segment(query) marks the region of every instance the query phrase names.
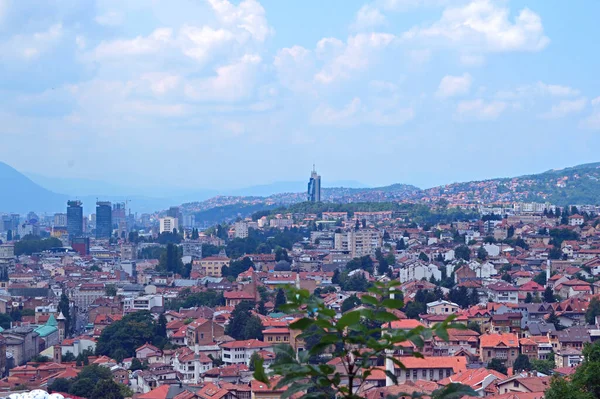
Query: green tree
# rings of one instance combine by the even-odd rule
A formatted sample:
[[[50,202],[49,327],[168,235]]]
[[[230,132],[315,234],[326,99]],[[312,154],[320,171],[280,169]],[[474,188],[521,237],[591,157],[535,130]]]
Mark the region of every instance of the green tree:
[[[341,310],[343,314],[344,313],[354,308],[360,304],[361,304],[361,302],[356,295],[351,295],[342,302]]]
[[[547,282],[546,279],[546,274],[545,272],[541,272],[537,274],[534,276],[533,281],[542,286],[545,286]]]
[[[468,261],[470,260],[470,250],[468,246],[464,245],[461,245],[455,248],[455,257],[458,259],[462,259]]]
[[[556,330],[563,330],[566,328],[560,322],[560,320],[553,309],[552,309],[546,320],[548,324],[549,323],[554,324]]]
[[[253,307],[251,303],[247,301],[243,301],[236,306],[226,327],[225,333],[237,340],[243,340],[256,338],[257,339],[261,339],[262,335],[262,324],[259,318],[250,314]]]
[[[246,323],[244,327],[243,334],[243,340],[255,339],[262,340],[263,336],[262,332],[263,330],[263,326],[261,320],[256,316],[251,316]]]
[[[585,344],[582,352],[584,360],[570,377],[570,380],[559,377],[553,377],[550,387],[546,392],[546,398],[555,399],[561,398],[592,399],[600,398],[600,379],[598,379],[598,373],[600,369],[600,344],[598,341],[593,344]]]
[[[4,313],[0,313],[0,327],[1,327],[6,330],[11,328],[11,324],[13,320],[11,316],[8,314]]]
[[[77,378],[73,383],[69,392],[70,393],[77,396],[85,397],[89,396],[90,392],[92,392],[95,387],[95,382],[88,378]]]
[[[426,262],[430,261],[429,260],[429,258],[424,252],[420,252],[419,256],[419,260]]]
[[[390,328],[390,322],[398,319],[390,310],[402,308],[403,302],[390,298],[390,285],[378,284],[370,288],[370,294],[362,296],[363,309],[346,312],[341,318],[337,319],[335,311],[327,307],[320,298],[313,296],[306,290],[291,288],[288,296],[289,302],[283,309],[293,315],[303,315],[290,325],[290,329],[300,331],[299,337],[305,341],[307,349],[297,354],[288,344],[275,346],[276,360],[271,367],[270,376],[281,376],[274,388],[279,389],[286,386],[282,399],[297,395],[303,399],[327,399],[333,396],[346,399],[357,399],[362,397],[356,393],[378,366],[371,359],[391,360],[398,367],[403,367],[400,359],[393,356],[393,349],[403,342],[409,341],[415,344],[417,348],[422,348],[425,339],[435,334],[444,340],[448,339],[447,329],[455,327],[451,322],[453,317],[437,325],[432,329],[421,327],[408,332],[400,331]],[[270,380],[264,369],[262,358],[255,363],[254,378],[270,386]],[[311,360],[320,358],[326,355],[342,363],[340,368],[328,363],[322,363],[317,366],[310,364]],[[476,392],[464,386],[463,394],[475,396]],[[395,373],[386,371],[386,376],[397,382]],[[451,389],[460,388],[452,385]]]
[[[487,259],[488,255],[487,251],[486,250],[483,246],[480,246],[478,249],[477,253],[477,257],[480,261],[484,261]]]
[[[525,303],[531,303],[533,302],[533,298],[530,292],[528,292],[525,299]]]
[[[468,329],[476,332],[480,334],[481,334],[481,328],[479,324],[475,322],[469,322],[467,326]]]
[[[550,288],[549,286],[545,288],[543,295],[543,301],[547,303],[554,303],[555,301],[554,293],[551,287]]]
[[[155,335],[155,323],[152,314],[146,310],[125,315],[122,319],[115,322],[103,329],[96,346],[96,353],[99,355],[106,355],[112,358],[117,359],[127,357],[133,357],[137,348],[148,342],[154,343]]]
[[[515,360],[513,367],[516,372],[524,371],[528,371],[531,370],[532,366],[531,366],[529,358],[525,355],[524,354],[520,354]]]
[[[255,371],[256,367],[256,365],[262,358],[258,352],[254,352],[251,356],[249,362],[249,367],[250,371]]]
[[[62,361],[65,362],[72,362],[76,360],[76,358],[72,352],[68,351],[62,357]]]
[[[109,297],[115,297],[117,294],[117,288],[115,284],[106,284],[105,287],[105,295]]]
[[[551,352],[547,358],[548,359],[542,360],[534,359],[530,361],[531,365],[531,369],[547,375],[552,374],[552,370],[556,367],[554,358],[554,354]]]
[[[590,302],[588,306],[587,310],[585,314],[585,319],[588,324],[591,325],[596,323],[596,316],[600,316],[600,301],[597,297],[593,297]]]
[[[261,301],[259,301],[257,309],[258,313],[262,315],[266,315],[267,314],[267,310],[265,306],[265,301],[261,299]]]
[[[146,369],[142,363],[138,358],[134,357],[132,360],[131,366],[130,366],[129,370],[133,371]]]
[[[111,379],[105,379],[97,383],[89,396],[89,399],[124,399],[120,386],[116,382]]]
[[[49,390],[49,391],[56,392],[65,393],[69,393],[71,389],[71,384],[73,383],[69,380],[65,378],[57,378],[48,386]]]
[[[507,375],[507,369],[506,365],[500,360],[495,358],[488,362],[487,369],[488,367],[488,369],[497,371],[503,374]]]
[[[285,292],[280,288],[277,292],[275,300],[275,309],[278,310],[281,306],[286,304],[287,302],[286,295],[285,297]]]

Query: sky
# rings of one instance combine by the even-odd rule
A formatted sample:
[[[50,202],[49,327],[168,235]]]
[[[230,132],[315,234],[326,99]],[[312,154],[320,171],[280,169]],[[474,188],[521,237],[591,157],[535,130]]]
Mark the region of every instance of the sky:
[[[575,8],[569,2],[554,0],[221,0],[0,0],[0,160],[22,171],[46,176],[100,180],[131,187],[152,185],[217,189],[308,179],[313,163],[326,181],[351,180],[372,186],[406,182],[423,188],[459,181],[519,175],[597,161],[600,142],[600,54],[598,49],[600,1],[580,0]]]

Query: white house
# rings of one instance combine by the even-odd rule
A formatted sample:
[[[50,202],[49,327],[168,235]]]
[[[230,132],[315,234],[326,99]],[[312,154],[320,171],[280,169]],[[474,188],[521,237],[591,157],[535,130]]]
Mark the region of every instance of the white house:
[[[459,311],[460,308],[458,304],[454,303],[444,300],[440,300],[428,303],[427,304],[427,314],[436,314],[447,315],[454,314]]]
[[[499,246],[495,244],[484,244],[483,247],[486,251],[488,255],[494,257],[499,256],[500,252],[500,246]]]
[[[221,358],[225,364],[244,364],[249,365],[250,359],[253,353],[263,350],[272,352],[272,344],[268,344],[262,341],[254,339],[249,340],[228,342],[221,345]]]
[[[569,216],[569,225],[572,226],[580,226],[584,224],[584,217],[580,215],[577,214]]]
[[[476,277],[481,278],[489,278],[498,274],[495,268],[492,264],[488,262],[484,263],[480,263],[475,261],[469,262],[469,268],[476,272]]]
[[[410,281],[420,280],[424,278],[428,280],[433,276],[437,280],[441,280],[442,274],[438,267],[433,264],[425,265],[418,263],[413,263],[402,269],[400,269],[399,274],[400,282],[403,283]]]

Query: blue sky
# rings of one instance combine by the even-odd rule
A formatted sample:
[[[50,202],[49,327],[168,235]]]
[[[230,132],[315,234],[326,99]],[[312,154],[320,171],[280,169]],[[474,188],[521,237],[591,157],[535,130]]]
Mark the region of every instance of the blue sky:
[[[596,149],[600,143],[600,56],[598,52],[600,1],[582,0],[574,7],[563,1],[531,0],[303,0],[129,0],[62,1],[0,0],[0,122],[0,159],[18,169],[42,175],[102,180],[132,186],[153,185],[206,188],[244,187],[256,184],[306,179],[314,162],[326,181],[355,180],[372,186],[401,182],[425,187],[458,181],[524,174],[599,160]]]

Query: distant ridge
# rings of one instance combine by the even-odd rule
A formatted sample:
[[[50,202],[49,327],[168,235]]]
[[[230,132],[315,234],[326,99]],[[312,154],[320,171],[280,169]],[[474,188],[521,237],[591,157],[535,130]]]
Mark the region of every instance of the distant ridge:
[[[411,185],[399,184],[370,188],[324,187],[322,196],[326,201],[341,202],[378,202],[404,200],[418,201],[422,200],[429,201],[448,195],[459,194],[476,202],[547,201],[558,205],[581,204],[591,204],[600,205],[600,162],[596,162],[558,169],[554,169],[536,174],[458,183],[423,189]],[[215,199],[216,190],[199,190],[185,194],[161,198],[138,196],[109,196],[98,193],[97,197],[113,201],[127,199],[133,199],[132,207],[137,211],[152,212],[174,205],[185,203],[193,213],[217,207],[242,203],[246,206],[264,203],[290,204],[305,201],[304,182],[282,182],[256,186],[238,190],[230,190],[224,200]],[[0,212],[13,212],[23,214],[30,211],[43,212],[64,212],[69,195],[56,193],[37,184],[27,177],[7,164],[0,162]],[[79,197],[84,201],[85,214],[92,213],[96,196]],[[355,181],[348,184],[362,185]]]
[[[7,164],[0,162],[0,185],[2,193],[0,196],[0,211],[4,212],[25,213],[34,210],[40,212],[55,212],[60,209],[66,209],[67,196],[50,191],[36,184],[28,178]]]

